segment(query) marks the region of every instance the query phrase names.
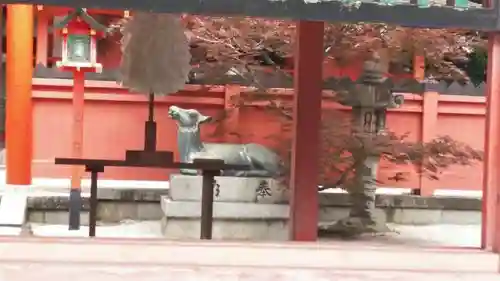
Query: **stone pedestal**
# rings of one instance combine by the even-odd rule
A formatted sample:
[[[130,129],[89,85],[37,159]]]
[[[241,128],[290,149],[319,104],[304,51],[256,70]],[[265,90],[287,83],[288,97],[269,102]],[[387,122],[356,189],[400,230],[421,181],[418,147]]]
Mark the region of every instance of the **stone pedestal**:
[[[261,178],[215,177],[219,187],[214,198],[214,214],[213,239],[238,240],[288,240],[288,221],[289,211],[287,191],[275,179]],[[170,181],[169,196],[162,196],[162,208],[164,215],[162,228],[164,236],[171,239],[198,239],[200,234],[200,221],[202,177],[198,176],[172,175]],[[264,194],[266,190],[269,195]]]

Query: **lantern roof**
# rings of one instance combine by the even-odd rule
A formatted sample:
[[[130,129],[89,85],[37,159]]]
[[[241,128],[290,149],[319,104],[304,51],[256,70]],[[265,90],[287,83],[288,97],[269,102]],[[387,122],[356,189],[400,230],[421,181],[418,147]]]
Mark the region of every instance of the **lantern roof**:
[[[108,28],[106,26],[100,23],[90,15],[87,12],[85,8],[75,8],[73,11],[68,14],[60,21],[56,23],[54,23],[53,27],[57,29],[58,29],[62,28],[66,26],[74,19],[79,18],[83,20],[86,23],[93,29],[99,31],[104,31]]]

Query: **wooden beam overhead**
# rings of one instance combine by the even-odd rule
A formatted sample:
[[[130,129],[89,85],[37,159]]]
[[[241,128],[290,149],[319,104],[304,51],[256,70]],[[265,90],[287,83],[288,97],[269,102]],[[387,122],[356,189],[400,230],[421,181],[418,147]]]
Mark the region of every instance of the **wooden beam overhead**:
[[[332,22],[379,22],[425,28],[458,28],[489,31],[500,30],[500,21],[496,9],[477,7],[463,8],[463,1],[458,1],[461,7],[437,5],[431,1],[417,1],[417,4],[396,2],[389,0],[374,2],[325,0],[321,1],[303,0],[285,0],[281,1],[269,0],[194,0],[172,1],[144,0],[85,0],[85,6],[90,9],[107,10],[138,10],[160,12],[202,14],[211,15],[242,15],[260,17]],[[17,2],[58,6],[75,7],[81,7],[81,0],[0,0],[0,4],[16,3]]]

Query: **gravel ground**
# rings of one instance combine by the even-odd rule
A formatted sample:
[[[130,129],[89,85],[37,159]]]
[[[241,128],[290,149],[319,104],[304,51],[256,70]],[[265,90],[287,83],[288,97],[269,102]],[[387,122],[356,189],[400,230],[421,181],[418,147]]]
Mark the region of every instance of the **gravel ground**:
[[[382,236],[371,237],[371,236],[362,239],[366,240],[379,244],[402,245],[434,246],[459,247],[480,247],[481,225],[436,225],[422,226],[400,225],[390,225],[400,233],[395,233]],[[113,225],[102,225],[97,227],[97,236],[102,237],[125,238],[162,238],[160,221],[125,221],[121,223]],[[88,232],[88,227],[84,226],[79,231],[69,231],[67,225],[54,225],[32,224],[33,233],[35,236],[54,237],[86,237]],[[7,229],[0,234],[9,235],[15,235]],[[321,241],[329,241],[335,239],[326,238],[322,238]]]

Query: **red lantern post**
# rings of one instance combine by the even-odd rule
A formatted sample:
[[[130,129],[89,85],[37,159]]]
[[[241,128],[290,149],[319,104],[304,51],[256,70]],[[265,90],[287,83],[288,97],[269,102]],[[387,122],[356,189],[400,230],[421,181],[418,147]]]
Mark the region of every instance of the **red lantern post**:
[[[65,71],[69,71],[73,72],[73,130],[72,157],[77,158],[83,158],[83,141],[84,127],[83,123],[84,113],[84,94],[85,72],[101,72],[102,68],[101,64],[97,63],[96,39],[104,34],[106,27],[95,20],[86,12],[86,9],[81,8],[75,10],[70,13],[61,21],[53,26],[60,30],[62,42],[62,60],[57,63],[57,67]],[[72,170],[70,198],[69,229],[74,230],[79,229],[80,223],[80,211],[82,202],[81,197],[81,180],[83,173],[83,167],[78,166],[74,166]]]

